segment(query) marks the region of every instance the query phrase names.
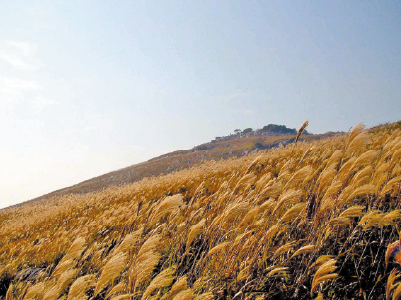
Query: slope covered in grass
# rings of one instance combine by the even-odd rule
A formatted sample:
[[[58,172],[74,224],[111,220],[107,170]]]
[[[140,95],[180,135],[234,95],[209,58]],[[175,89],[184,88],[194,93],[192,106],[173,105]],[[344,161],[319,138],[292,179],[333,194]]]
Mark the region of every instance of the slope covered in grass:
[[[401,140],[401,124],[394,124],[366,131],[360,124],[348,135],[311,142],[304,142],[224,161],[210,161],[198,166],[167,175],[144,180],[121,187],[111,187],[101,192],[55,197],[3,211],[0,215],[0,294],[8,299],[198,299],[290,299],[384,299],[400,294],[398,272],[399,265],[395,262],[388,247],[399,239],[398,228],[400,224]]]
[[[135,182],[147,177],[159,176],[169,174],[184,169],[199,165],[207,161],[241,157],[255,151],[277,147],[281,144],[286,144],[292,142],[295,136],[283,135],[274,135],[270,136],[254,136],[238,138],[233,138],[228,140],[212,142],[207,143],[197,146],[190,150],[179,150],[156,157],[147,161],[105,174],[85,181],[72,186],[61,189],[42,196],[32,200],[39,201],[56,196],[61,196],[73,193],[85,193],[99,191],[111,186],[124,185]],[[339,135],[342,133],[325,133],[327,134],[307,135],[301,138],[304,140],[318,140],[330,136]]]

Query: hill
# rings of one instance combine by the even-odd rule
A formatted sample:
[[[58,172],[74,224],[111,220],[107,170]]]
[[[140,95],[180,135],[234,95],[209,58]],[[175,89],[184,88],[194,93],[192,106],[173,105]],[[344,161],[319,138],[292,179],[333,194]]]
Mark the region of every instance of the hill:
[[[283,125],[276,125],[270,124],[262,130],[238,132],[234,135],[230,135],[225,137],[219,137],[207,143],[195,147],[189,150],[180,150],[165,154],[142,163],[137,164],[96,177],[66,188],[52,192],[32,200],[37,201],[51,197],[65,195],[72,193],[85,193],[103,190],[108,187],[118,185],[123,185],[135,182],[143,179],[149,177],[164,175],[195,166],[210,160],[217,160],[243,156],[252,152],[264,150],[282,146],[292,143],[297,132],[295,129],[289,129]],[[301,140],[310,141],[343,134],[342,132],[330,132],[330,133],[315,135],[308,134],[301,137]]]
[[[359,124],[348,134],[315,141],[304,141],[225,160],[212,160],[163,176],[148,178],[122,186],[112,186],[102,191],[51,197],[3,211],[0,215],[0,296],[9,299],[197,299],[389,299],[400,295],[399,243],[401,176],[401,122],[366,130]]]

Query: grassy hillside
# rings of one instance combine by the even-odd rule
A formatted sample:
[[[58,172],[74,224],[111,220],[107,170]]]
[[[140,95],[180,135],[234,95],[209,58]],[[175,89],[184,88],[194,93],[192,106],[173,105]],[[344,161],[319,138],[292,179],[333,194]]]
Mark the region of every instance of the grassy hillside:
[[[102,175],[71,186],[34,199],[34,201],[39,201],[54,196],[60,196],[75,193],[85,193],[103,190],[108,187],[118,185],[123,185],[135,182],[147,177],[160,176],[198,165],[210,160],[218,160],[244,156],[251,152],[277,147],[281,144],[285,144],[292,141],[295,136],[281,135],[275,136],[254,136],[202,144],[190,150],[181,150],[168,153],[150,160]],[[326,133],[326,134],[302,136],[302,140],[316,140],[331,136],[337,135],[342,133]]]
[[[52,197],[5,210],[0,215],[0,296],[9,299],[172,299],[176,300],[193,299],[388,299],[401,296],[400,267],[397,262],[400,218],[401,146],[401,122],[368,130],[359,125],[349,134],[317,141],[303,142],[227,160],[212,161],[167,175],[149,178],[120,187],[111,187],[99,192]]]

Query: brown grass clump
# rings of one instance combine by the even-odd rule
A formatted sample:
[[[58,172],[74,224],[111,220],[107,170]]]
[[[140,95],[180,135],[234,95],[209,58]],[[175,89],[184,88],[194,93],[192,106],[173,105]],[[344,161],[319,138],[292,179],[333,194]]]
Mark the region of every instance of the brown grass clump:
[[[191,243],[195,240],[195,238],[201,234],[204,230],[205,225],[206,221],[205,219],[200,220],[197,224],[192,226],[190,231],[188,235],[186,246],[186,251],[188,252],[190,248]]]
[[[211,256],[221,251],[227,247],[228,247],[230,243],[228,242],[223,242],[219,244],[214,247],[209,251],[207,255],[210,256]]]
[[[40,282],[28,288],[27,292],[25,295],[24,299],[37,299],[39,300],[43,298],[44,297],[45,285],[43,282]]]
[[[274,209],[272,213],[274,215],[276,211],[277,211],[284,206],[286,206],[294,204],[300,200],[302,195],[302,193],[300,190],[294,191],[296,190],[290,190],[280,196]]]
[[[319,267],[314,276],[313,279],[311,290],[311,295],[313,295],[313,293],[319,284],[320,284],[328,280],[334,279],[334,278],[338,277],[338,273],[332,273],[337,267],[335,266],[336,262],[336,260],[332,259],[330,259]]]
[[[123,292],[126,288],[127,285],[126,282],[122,281],[116,285],[106,294],[105,299],[110,298],[114,296],[118,293]]]
[[[174,300],[191,300],[195,298],[195,296],[192,290],[193,289],[187,289],[182,291],[181,291],[172,298]]]
[[[159,245],[161,237],[157,234],[148,238],[144,244],[143,244],[138,253],[130,273],[130,287],[131,293],[135,291],[136,287],[140,285],[144,281],[150,277],[148,276],[152,273],[160,258],[160,254],[157,252],[157,248]]]
[[[309,122],[307,119],[301,126],[299,129],[294,142],[297,143],[297,142],[299,138],[306,128],[308,126]]]
[[[85,299],[86,297],[86,292],[93,286],[95,286],[95,276],[93,275],[84,275],[75,280],[71,287],[70,287],[67,300],[72,300]]]
[[[363,196],[375,194],[377,191],[377,189],[375,185],[367,184],[355,189],[347,198],[346,201],[347,201],[354,198]]]
[[[127,257],[125,253],[123,252],[119,252],[109,260],[105,266],[103,271],[96,285],[96,287],[94,293],[95,296],[100,293],[102,289],[104,289],[107,285],[111,283],[119,276],[121,272],[123,272],[126,267],[127,263]]]
[[[179,210],[180,207],[184,205],[181,194],[178,194],[173,196],[167,197],[157,205],[152,214],[150,218],[150,223],[154,224],[159,221],[162,217],[170,213],[173,213]]]
[[[282,216],[278,222],[278,224],[288,223],[293,221],[296,218],[300,216],[302,211],[306,208],[306,203],[299,203],[297,204],[296,204],[292,207]]]
[[[143,228],[140,228],[140,229],[131,234],[127,234],[124,239],[119,246],[115,249],[113,253],[115,254],[120,253],[128,253],[131,248],[137,243],[140,241],[142,233],[143,233]]]
[[[362,212],[365,208],[366,207],[362,206],[356,205],[358,206],[353,206],[347,209],[340,214],[339,217],[348,218],[355,217],[359,217],[363,215],[363,212]]]
[[[187,276],[182,276],[184,277],[180,277],[173,285],[169,293],[165,295],[160,299],[163,300],[168,300],[173,299],[176,295],[182,291],[187,290],[188,288],[187,280]]]
[[[389,192],[393,189],[398,185],[400,184],[401,180],[401,176],[399,176],[397,177],[392,179],[385,185],[381,191],[381,196],[383,196]]]
[[[146,299],[155,291],[170,286],[174,279],[173,275],[175,272],[175,268],[168,268],[160,273],[152,280],[142,296],[142,299]]]
[[[268,273],[267,276],[267,277],[278,276],[284,277],[287,276],[288,267],[278,267],[280,268],[275,268]]]
[[[308,245],[304,246],[298,249],[292,256],[292,258],[303,254],[313,252],[315,250],[315,246],[313,245]]]
[[[400,274],[396,274],[398,273],[397,270],[393,269],[388,278],[386,288],[386,300],[388,300],[391,298],[391,294],[392,290],[393,290],[399,286],[399,282],[394,284],[394,281],[400,277]]]

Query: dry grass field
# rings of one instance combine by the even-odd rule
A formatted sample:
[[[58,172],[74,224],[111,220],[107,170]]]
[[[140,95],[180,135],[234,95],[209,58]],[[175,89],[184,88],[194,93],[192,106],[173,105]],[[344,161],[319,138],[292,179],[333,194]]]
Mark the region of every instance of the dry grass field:
[[[0,296],[4,299],[68,300],[77,299],[148,299],[157,300],[258,299],[399,299],[401,295],[401,267],[399,263],[399,227],[401,223],[401,122],[366,130],[359,124],[347,135],[309,142],[303,141],[283,147],[228,160],[212,161],[167,175],[147,179],[120,187],[110,187],[100,192],[59,196],[4,210],[0,213]]]

